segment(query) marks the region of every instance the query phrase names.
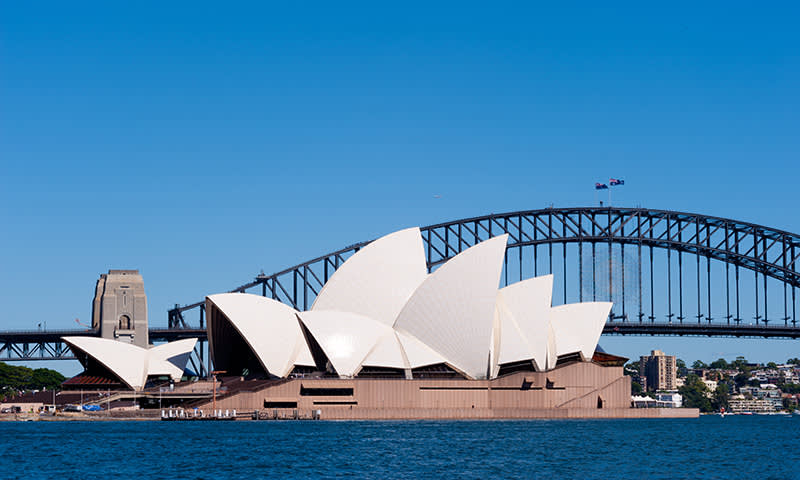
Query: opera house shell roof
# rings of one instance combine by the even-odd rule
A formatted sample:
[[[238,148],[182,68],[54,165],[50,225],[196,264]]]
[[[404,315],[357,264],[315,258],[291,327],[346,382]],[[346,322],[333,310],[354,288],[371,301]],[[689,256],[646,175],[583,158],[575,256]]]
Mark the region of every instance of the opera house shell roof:
[[[121,384],[138,391],[144,387],[149,377],[169,376],[173,381],[180,381],[182,377],[191,353],[198,339],[184,339],[152,347],[148,349],[111,339],[92,337],[62,337],[88,372],[102,370],[102,374],[114,376]]]
[[[531,370],[542,371],[553,369],[561,357],[590,362],[611,307],[609,302],[589,302],[552,307],[552,275],[533,278],[499,289],[508,235],[493,237],[457,254],[433,272],[428,274],[420,229],[410,228],[387,235],[365,246],[339,267],[323,287],[309,311],[300,312],[280,302],[262,296],[239,293],[216,294],[206,297],[206,306],[210,352],[215,368],[235,375],[262,372],[273,378],[284,378],[296,372],[315,372],[345,378],[357,377],[367,371],[399,372],[406,378],[416,378],[418,371],[439,367],[469,379],[496,378],[505,366],[526,364]]]

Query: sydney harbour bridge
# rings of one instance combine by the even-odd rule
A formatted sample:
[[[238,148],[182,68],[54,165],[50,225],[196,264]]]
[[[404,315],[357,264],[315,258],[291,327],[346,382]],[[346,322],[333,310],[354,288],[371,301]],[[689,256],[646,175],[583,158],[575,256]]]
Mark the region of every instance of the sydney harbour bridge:
[[[430,272],[458,253],[486,239],[505,233],[509,236],[500,286],[535,276],[550,274],[554,275],[553,305],[593,300],[614,302],[603,334],[752,337],[797,339],[800,335],[797,323],[797,289],[800,285],[800,235],[771,227],[730,219],[676,211],[613,207],[589,207],[581,208],[552,208],[487,215],[421,227]],[[309,308],[323,285],[341,264],[370,241],[363,241],[268,275],[263,274],[229,291],[254,293],[276,299],[302,311]],[[59,337],[71,335],[98,335],[93,330],[65,330],[61,331],[0,332],[0,360],[50,360],[75,358]],[[167,312],[165,325],[149,329],[151,343],[192,337],[200,339],[192,364],[201,375],[207,371],[205,349],[205,315],[202,294],[220,292],[201,292],[196,303],[176,306]]]

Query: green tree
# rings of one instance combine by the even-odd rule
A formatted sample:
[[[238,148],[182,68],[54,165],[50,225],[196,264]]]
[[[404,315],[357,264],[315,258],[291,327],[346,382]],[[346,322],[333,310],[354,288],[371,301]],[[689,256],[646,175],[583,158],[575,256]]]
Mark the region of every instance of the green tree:
[[[685,407],[692,408],[697,408],[704,412],[710,412],[714,410],[711,401],[707,395],[709,393],[708,389],[701,379],[696,374],[689,374],[686,378],[685,384],[677,390],[683,396],[683,403]]]
[[[777,364],[774,362],[770,362],[766,364],[767,368],[775,369],[777,368]]]
[[[692,364],[692,368],[695,369],[704,369],[708,367],[708,365],[707,364],[700,360],[695,360]]]
[[[47,388],[48,389],[59,389],[61,384],[66,379],[63,375],[56,371],[44,368],[32,369],[22,366],[12,366],[0,361],[0,391],[4,398],[13,394],[18,391]]]
[[[734,384],[736,385],[737,389],[747,385],[749,377],[749,374],[739,372],[734,378]]]
[[[684,360],[678,358],[676,361],[677,376],[681,377],[685,377],[687,374],[687,368],[686,364]]]
[[[747,368],[747,364],[748,362],[744,356],[737,356],[735,360],[731,363],[731,367],[736,369],[740,371],[749,371]]]
[[[61,373],[47,368],[39,368],[32,371],[32,384],[31,388],[41,389],[46,388],[49,390],[56,389],[60,389],[61,385],[66,379]]]
[[[800,393],[800,384],[789,383],[785,383],[782,387],[781,390],[782,388],[783,393],[796,394]]]
[[[640,361],[632,361],[634,362],[629,362],[624,366],[623,370],[624,374],[635,378],[639,378],[640,366]]]
[[[720,382],[712,394],[711,401],[711,405],[714,411],[718,411],[722,408],[729,409],[730,385],[725,382]]]
[[[642,395],[643,389],[642,385],[635,381],[632,381],[631,386],[631,391],[632,395]]]
[[[794,357],[796,358],[792,358],[788,359],[786,363],[789,364],[796,365],[800,365],[800,358]]]
[[[710,364],[710,368],[717,369],[728,369],[729,365],[727,361],[723,358],[719,358],[719,359],[715,361]]]

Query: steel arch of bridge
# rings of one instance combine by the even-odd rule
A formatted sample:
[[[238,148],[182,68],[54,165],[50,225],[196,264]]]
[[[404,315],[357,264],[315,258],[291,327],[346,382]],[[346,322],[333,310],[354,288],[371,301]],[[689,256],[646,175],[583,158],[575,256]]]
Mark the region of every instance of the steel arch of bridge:
[[[563,301],[567,301],[569,245],[578,244],[572,255],[577,255],[579,301],[603,298],[594,293],[585,299],[583,287],[590,277],[592,286],[597,283],[596,256],[607,251],[607,297],[612,298],[614,283],[613,251],[621,251],[622,296],[621,309],[615,306],[606,328],[606,333],[666,335],[709,335],[783,337],[798,338],[796,307],[796,289],[800,284],[800,235],[760,225],[730,219],[683,212],[639,208],[587,207],[583,208],[552,208],[487,215],[421,227],[429,271],[434,269],[463,250],[491,237],[509,234],[505,260],[504,283],[523,278],[526,267],[532,275],[562,273],[563,285],[554,285],[554,301],[563,287]],[[345,260],[371,241],[357,243],[270,275],[259,275],[253,281],[230,291],[258,293],[283,302],[299,310],[307,310],[323,285]],[[696,322],[687,321],[684,309],[684,254],[696,257]],[[712,313],[712,261],[724,264],[725,308],[721,319]],[[638,311],[625,311],[625,247],[635,261],[634,284],[638,281]],[[755,327],[744,323],[740,309],[742,269],[753,276],[753,298]],[[169,310],[169,328],[191,328],[186,320],[188,311],[199,311],[200,328],[204,327],[204,303],[199,302]],[[778,284],[783,303],[782,317],[769,318],[769,280]],[[653,271],[654,250],[666,253],[666,292],[657,291],[653,285],[664,273]],[[667,295],[667,311],[661,317],[656,315],[654,298],[658,295]],[[553,266],[555,255],[561,253],[560,265]],[[546,268],[540,268],[540,256],[546,257]],[[591,274],[585,261],[591,255]],[[509,268],[509,262],[518,264],[518,269]],[[678,268],[677,287],[674,272]]]

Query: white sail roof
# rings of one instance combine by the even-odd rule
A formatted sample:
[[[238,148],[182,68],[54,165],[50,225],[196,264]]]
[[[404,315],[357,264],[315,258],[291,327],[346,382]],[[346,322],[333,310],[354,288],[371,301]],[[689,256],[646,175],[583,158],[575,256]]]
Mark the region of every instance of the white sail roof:
[[[391,326],[408,299],[427,276],[427,270],[421,235],[418,227],[414,227],[389,234],[374,241],[361,249],[340,266],[326,283],[316,298],[311,310],[333,310],[353,313],[365,316]]]
[[[75,348],[91,357],[108,369],[130,388],[138,390],[144,386],[147,376],[147,350],[137,346],[115,340],[95,337],[61,337],[71,348]]]
[[[185,339],[159,345],[148,350],[148,375],[169,375],[174,381],[179,381],[182,377],[191,354],[197,342],[197,339]]]
[[[381,367],[403,369],[409,368],[407,361],[396,332],[391,331],[386,335],[380,339],[361,364],[364,366]]]
[[[248,344],[266,371],[275,376],[284,377],[288,375],[296,364],[307,365],[314,364],[307,344],[297,321],[296,310],[280,302],[263,296],[241,293],[224,293],[206,297],[223,312],[233,326]]]
[[[536,362],[537,368],[544,369],[546,364],[547,346],[548,338],[547,334],[551,308],[553,275],[545,275],[518,282],[501,289],[498,294],[498,313],[500,318],[501,342],[499,360],[500,364],[532,359]]]
[[[443,356],[451,366],[472,378],[486,378],[489,364],[495,304],[507,238],[506,234],[482,242],[453,257],[427,278],[416,290],[398,316],[395,326],[399,331],[409,333]]]
[[[445,358],[417,339],[410,335],[397,330],[396,334],[405,354],[408,364],[408,368],[412,369],[436,364],[447,363]]]
[[[61,337],[72,348],[82,352],[91,357],[110,371],[129,387],[135,390],[139,390],[144,386],[149,375],[169,375],[173,380],[178,381],[182,378],[186,364],[197,341],[196,339],[186,339],[164,344],[148,349],[111,339],[94,337]]]
[[[586,362],[591,359],[593,355],[612,305],[612,302],[585,302],[558,306],[551,309],[551,324],[553,331],[557,356],[574,353],[579,353]]]
[[[319,311],[299,312],[297,316],[322,349],[338,374],[342,377],[353,377],[359,372],[365,359],[370,352],[383,338],[393,334],[392,328],[380,322],[361,315],[348,312],[330,311]]]
[[[498,366],[504,364],[526,360],[533,360],[535,356],[533,349],[528,342],[513,315],[502,300],[502,292],[498,296],[498,301],[496,314],[499,322],[499,347],[494,356]]]
[[[235,293],[208,296],[208,301],[224,313],[268,372],[281,378],[289,374],[294,365],[315,365],[306,336],[318,343],[341,377],[355,377],[363,366],[410,369],[444,363],[472,378],[495,377],[501,365],[532,360],[538,370],[554,369],[559,355],[578,353],[586,360],[591,358],[611,307],[610,303],[584,303],[551,308],[553,275],[538,277],[519,282],[498,290],[507,240],[507,234],[480,243],[455,256],[428,276],[419,228],[410,228],[383,237],[371,243],[349,258],[324,285],[309,312],[299,312],[279,302],[259,296]],[[219,338],[226,338],[231,331],[221,330]]]
[[[545,370],[549,370],[555,368],[558,358],[556,342],[555,336],[555,332],[552,324],[548,322],[547,329],[547,353],[545,366]]]
[[[312,355],[304,336],[301,340],[301,344],[299,347],[299,352],[296,359],[295,358],[294,364],[300,366],[313,367],[317,366],[316,365]]]

